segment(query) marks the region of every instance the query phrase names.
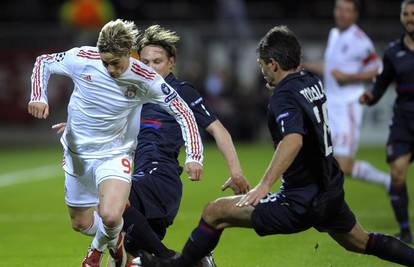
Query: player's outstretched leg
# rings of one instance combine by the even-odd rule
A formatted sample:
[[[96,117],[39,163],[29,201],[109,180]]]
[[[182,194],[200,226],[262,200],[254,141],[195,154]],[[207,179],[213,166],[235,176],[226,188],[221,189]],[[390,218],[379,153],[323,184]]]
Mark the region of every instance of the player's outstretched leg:
[[[368,233],[364,231],[360,225],[356,223],[352,230],[348,233],[330,233],[331,237],[337,241],[342,246],[349,251],[376,256],[384,260],[408,266],[414,266],[414,249],[394,237],[378,233]]]

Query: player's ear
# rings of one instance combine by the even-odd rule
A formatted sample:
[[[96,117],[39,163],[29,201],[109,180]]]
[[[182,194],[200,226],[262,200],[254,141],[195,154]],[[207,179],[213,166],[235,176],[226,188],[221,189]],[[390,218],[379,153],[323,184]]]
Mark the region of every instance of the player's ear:
[[[279,64],[278,63],[275,59],[271,58],[271,62],[272,66],[274,72],[277,72],[279,68]]]

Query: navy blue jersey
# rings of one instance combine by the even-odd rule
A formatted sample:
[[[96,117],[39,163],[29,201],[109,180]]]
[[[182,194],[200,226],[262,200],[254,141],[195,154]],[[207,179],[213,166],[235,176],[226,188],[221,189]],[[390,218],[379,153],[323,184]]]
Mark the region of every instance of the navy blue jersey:
[[[383,72],[378,76],[373,89],[374,99],[369,104],[371,105],[376,103],[382,96],[391,82],[396,81],[396,86],[397,98],[394,105],[395,108],[404,111],[414,112],[414,52],[408,49],[404,43],[402,38],[401,38],[391,43],[385,52],[383,58]]]
[[[343,182],[343,176],[336,161],[333,156],[332,146],[329,128],[327,121],[326,98],[321,82],[317,77],[305,70],[289,75],[282,80],[274,90],[270,100],[268,116],[268,124],[275,146],[288,134],[293,133],[297,133],[303,135],[303,145],[297,156],[291,165],[283,175],[282,182],[282,191],[306,186],[312,184],[318,184],[326,191],[331,191],[342,190]]]
[[[148,103],[143,106],[141,113],[141,125],[138,137],[138,143],[135,155],[135,170],[144,170],[149,167],[155,161],[159,163],[175,164],[180,174],[181,172],[178,161],[178,157],[180,148],[184,143],[180,126],[172,116],[156,104]],[[216,116],[204,105],[202,97],[199,94],[189,83],[177,80],[173,74],[169,74],[165,79],[168,84],[173,87],[185,102],[186,102],[193,112],[197,123],[199,127],[204,129],[216,120]]]

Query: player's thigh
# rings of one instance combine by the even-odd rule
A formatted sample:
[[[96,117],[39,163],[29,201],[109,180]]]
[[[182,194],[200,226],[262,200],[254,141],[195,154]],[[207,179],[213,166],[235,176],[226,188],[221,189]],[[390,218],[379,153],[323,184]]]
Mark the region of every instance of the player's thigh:
[[[235,206],[243,196],[230,196],[228,197],[220,198],[214,201],[209,203],[204,210],[203,215],[203,219],[208,223],[219,229],[222,229],[228,227],[244,227],[251,228],[251,215],[254,209],[254,206],[245,206],[241,207]]]
[[[364,253],[366,248],[369,237],[368,233],[366,232],[358,222],[357,221],[351,231],[347,233],[329,233],[332,238],[339,244],[346,249],[350,251],[361,253]]]
[[[131,174],[132,168],[131,161],[131,157],[126,155],[124,156],[118,157],[105,161],[98,166],[95,171],[96,180],[98,185],[99,195],[99,202],[98,211],[104,222],[108,220],[110,224],[114,223],[116,224],[121,218],[127,202],[130,191],[131,183]]]

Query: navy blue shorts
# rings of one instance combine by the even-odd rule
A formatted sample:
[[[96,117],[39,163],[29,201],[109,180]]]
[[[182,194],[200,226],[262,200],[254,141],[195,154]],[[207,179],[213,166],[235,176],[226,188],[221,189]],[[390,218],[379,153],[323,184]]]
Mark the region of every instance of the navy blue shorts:
[[[391,162],[403,155],[410,153],[414,154],[414,115],[403,111],[398,110],[394,110],[392,122],[389,128],[390,132],[387,143],[387,162]],[[413,155],[410,160],[413,161]]]
[[[149,222],[155,222],[155,228],[163,228],[159,225],[164,225],[166,229],[170,224],[171,225],[178,212],[182,195],[182,183],[180,179],[179,172],[169,166],[161,165],[157,164],[152,166],[144,171],[136,171],[132,178],[132,185],[129,200],[131,205],[143,213]]]
[[[356,223],[355,217],[353,213],[349,208],[345,200],[343,191],[332,194],[325,193],[318,194],[308,201],[298,201],[297,196],[290,196],[286,193],[277,193],[269,196],[263,201],[257,205],[252,215],[252,225],[259,236],[277,234],[290,234],[304,231],[312,227],[321,232],[336,233],[349,233]]]

